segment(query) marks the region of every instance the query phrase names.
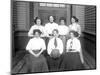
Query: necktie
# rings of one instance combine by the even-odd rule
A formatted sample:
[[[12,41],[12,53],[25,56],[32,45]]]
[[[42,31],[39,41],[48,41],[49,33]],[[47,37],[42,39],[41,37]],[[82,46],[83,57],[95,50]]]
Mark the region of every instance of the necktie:
[[[71,50],[73,45],[73,40],[71,40],[70,45]]]
[[[57,39],[55,38],[54,43],[55,49],[57,46]]]

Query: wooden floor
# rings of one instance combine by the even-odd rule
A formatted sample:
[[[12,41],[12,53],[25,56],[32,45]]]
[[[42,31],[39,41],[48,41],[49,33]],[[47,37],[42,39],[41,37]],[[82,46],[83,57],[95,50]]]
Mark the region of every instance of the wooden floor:
[[[19,52],[18,52],[16,56],[15,56],[13,60],[12,58],[13,63],[12,64],[12,73],[26,73],[27,72],[27,68],[24,58],[25,60],[26,54],[26,52],[25,51],[21,51]],[[94,68],[96,68],[95,64],[96,66],[95,60],[84,50],[83,49],[83,54],[85,62],[84,67],[85,67],[84,70],[96,69]]]
[[[25,61],[26,56],[27,54],[26,50],[20,50],[16,53],[15,57],[12,58],[12,73],[26,73],[27,71],[27,67]],[[90,56],[88,52],[87,54],[87,52],[84,48],[84,46],[82,50],[85,63],[84,64],[84,70],[96,69],[96,59],[95,59],[91,56]],[[81,41],[83,41],[82,38]]]

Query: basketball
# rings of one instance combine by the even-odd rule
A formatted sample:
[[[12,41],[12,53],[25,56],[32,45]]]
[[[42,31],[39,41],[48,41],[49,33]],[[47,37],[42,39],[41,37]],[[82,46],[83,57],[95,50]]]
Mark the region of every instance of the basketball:
[[[60,57],[60,54],[58,49],[53,49],[51,53],[51,57],[56,58]]]

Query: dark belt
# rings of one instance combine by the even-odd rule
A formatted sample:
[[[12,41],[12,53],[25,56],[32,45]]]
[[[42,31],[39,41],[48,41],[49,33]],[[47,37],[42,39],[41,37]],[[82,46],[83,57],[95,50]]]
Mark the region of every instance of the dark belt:
[[[72,52],[76,49],[69,49],[68,53],[69,52]],[[77,52],[77,51],[76,50],[76,52]]]
[[[36,55],[38,53],[42,50],[32,50]]]
[[[65,35],[58,35],[61,36],[67,36]]]

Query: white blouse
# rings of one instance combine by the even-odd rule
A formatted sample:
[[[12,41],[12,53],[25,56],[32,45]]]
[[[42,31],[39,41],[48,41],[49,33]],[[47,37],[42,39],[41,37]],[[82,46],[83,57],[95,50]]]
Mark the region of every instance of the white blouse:
[[[66,46],[67,50],[72,49],[76,52],[80,52],[81,48],[81,44],[78,38],[73,38],[75,39],[70,39],[67,41],[67,45]]]
[[[58,29],[59,31],[59,35],[67,35],[69,32],[69,27],[68,27],[64,25],[59,25]]]
[[[26,47],[26,50],[38,50],[42,49],[45,50],[46,49],[45,42],[42,38],[34,38],[30,39]]]
[[[45,30],[44,26],[39,25],[41,26],[35,25],[33,25],[30,29],[28,33],[28,36],[31,36],[29,37],[33,36],[33,32],[35,29],[39,29],[44,35]]]
[[[72,30],[77,31],[80,35],[81,33],[81,28],[79,24],[75,23],[74,23],[70,25],[69,26],[70,32]]]
[[[45,30],[47,35],[52,34],[52,32],[54,29],[58,29],[58,24],[53,22],[54,23],[49,23],[45,24]]]
[[[60,38],[56,38],[57,42],[57,47],[55,48],[54,41],[55,41],[55,37],[51,39],[50,38],[48,45],[47,51],[49,55],[50,55],[53,49],[54,49],[58,49],[61,55],[63,52],[63,43],[61,39]]]

